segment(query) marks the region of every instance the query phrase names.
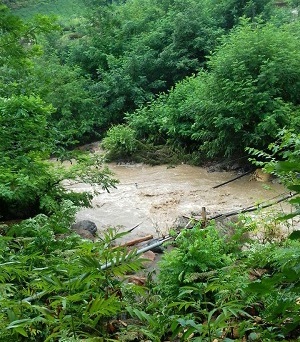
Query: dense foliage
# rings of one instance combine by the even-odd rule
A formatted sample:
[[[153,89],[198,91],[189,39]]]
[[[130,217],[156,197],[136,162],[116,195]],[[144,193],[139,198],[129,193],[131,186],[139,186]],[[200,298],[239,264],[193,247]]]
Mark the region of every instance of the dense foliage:
[[[54,215],[50,218],[44,215],[39,215],[34,219],[25,221],[9,230],[5,238],[1,237],[1,267],[0,332],[0,341],[76,341],[82,338],[96,336],[102,342],[109,333],[107,326],[111,317],[123,312],[128,298],[123,298],[122,294],[131,289],[134,294],[134,286],[125,283],[120,277],[131,271],[135,271],[140,268],[141,262],[133,251],[128,254],[124,248],[108,249],[109,243],[123,235],[111,230],[97,243],[83,241],[76,235],[68,234],[67,226],[72,222],[75,208],[70,204],[66,202],[59,215]],[[107,263],[113,263],[112,267],[106,268]]]
[[[107,190],[117,183],[97,153],[91,156],[74,147],[81,143],[104,137],[102,146],[108,150],[110,158],[136,158],[139,152],[145,158],[165,161],[177,151],[199,155],[203,158],[242,155],[247,147],[256,163],[277,176],[293,193],[292,203],[296,212],[278,219],[288,226],[287,220],[299,214],[299,150],[300,60],[298,0],[276,2],[269,0],[126,0],[80,1],[64,1],[70,8],[76,4],[76,17],[59,7],[60,1],[3,1],[14,10],[15,16],[4,4],[0,5],[0,220],[21,219],[17,224],[0,224],[0,341],[143,341],[291,341],[299,337],[299,235],[297,231],[282,237],[279,220],[257,221],[243,216],[237,225],[226,226],[223,235],[214,221],[206,227],[195,222],[194,227],[174,233],[174,241],[162,259],[158,276],[147,280],[146,286],[138,287],[128,281],[128,274],[140,270],[141,262],[135,251],[113,246],[116,239],[123,236],[112,229],[92,242],[84,241],[69,231],[79,206],[88,206],[94,194],[67,191],[64,180],[89,183]],[[45,16],[41,9],[58,16]]]
[[[72,135],[64,136],[64,131],[59,131],[59,125],[54,125],[52,116],[55,111],[53,104],[42,99],[42,91],[39,95],[25,82],[34,76],[33,65],[33,58],[40,53],[40,49],[35,37],[42,32],[47,33],[55,28],[47,18],[41,17],[36,18],[32,23],[26,24],[11,14],[4,5],[0,9],[2,14],[0,44],[1,50],[0,71],[2,87],[0,101],[0,124],[2,129],[0,141],[0,219],[23,218],[31,217],[41,212],[47,214],[55,213],[66,199],[72,200],[75,205],[89,205],[91,194],[87,193],[80,194],[66,191],[60,182],[65,179],[81,179],[93,184],[101,184],[106,190],[117,182],[110,177],[110,171],[102,167],[103,161],[98,155],[92,158],[76,153],[70,154],[67,158],[73,157],[75,162],[69,169],[49,161],[51,155],[55,153],[60,157],[64,157],[66,144],[66,139],[74,137]]]
[[[278,130],[284,127],[293,127],[299,130],[299,53],[300,49],[299,40],[299,27],[298,23],[278,27],[271,23],[263,24],[244,21],[229,34],[223,38],[222,42],[208,62],[209,71],[202,72],[177,84],[168,94],[162,95],[150,105],[128,115],[129,125],[136,130],[139,137],[152,140],[164,138],[169,139],[175,144],[181,144],[186,147],[199,150],[208,156],[218,156],[242,154],[246,146],[266,148],[268,144],[275,140]]]
[[[34,59],[33,72],[30,79],[26,79],[27,91],[38,93],[47,103],[51,103],[55,108],[52,121],[64,135],[66,143],[73,139],[82,141],[103,135],[110,125],[123,123],[125,112],[131,112],[153,100],[159,93],[168,91],[178,82],[202,69],[207,69],[208,56],[220,45],[219,39],[228,33],[238,22],[242,15],[253,21],[257,15],[264,21],[269,20],[276,10],[271,0],[250,1],[238,1],[190,0],[184,4],[180,1],[136,1],[86,1],[86,8],[80,16],[63,18],[62,14],[58,12],[61,30],[37,38],[45,51],[44,55]],[[192,132],[184,132],[186,138],[179,137],[174,139],[185,145],[190,142]],[[282,24],[290,20],[290,15],[284,15],[284,9],[280,10]],[[173,122],[167,128],[168,132],[173,130]],[[48,11],[52,13],[50,3]],[[202,141],[192,148],[196,148]]]
[[[268,243],[264,244],[258,243],[256,239],[248,240],[246,249],[237,250],[241,243],[235,234],[229,241],[227,236],[223,238],[214,226],[210,226],[203,230],[197,226],[192,230],[184,233],[172,253],[166,255],[161,264],[157,290],[163,304],[165,312],[170,319],[165,322],[165,327],[173,332],[173,338],[182,332],[182,341],[189,339],[197,341],[197,336],[201,337],[203,341],[224,340],[239,340],[276,341],[294,339],[299,333],[299,321],[297,316],[299,312],[299,304],[298,300],[299,288],[297,265],[299,261],[299,241],[290,240],[278,242],[274,231],[273,239]],[[244,222],[243,232],[247,229],[247,221]]]
[[[91,20],[92,29],[85,31],[80,44],[74,44],[68,55],[68,61],[78,64],[95,79],[95,89],[104,101],[104,106],[110,122],[117,123],[121,121],[126,111],[131,111],[153,99],[156,94],[170,89],[176,82],[206,66],[206,56],[218,45],[218,39],[238,22],[238,18],[243,15],[269,15],[269,1],[260,1],[258,5],[250,1],[223,1],[191,0],[184,3],[180,1],[137,1],[125,1],[121,6],[115,1],[111,6],[95,7]]]
[[[250,1],[238,1],[190,0],[184,4],[180,1],[135,1],[121,2],[117,1],[101,2],[86,1],[86,6],[80,17],[64,17],[58,12],[61,30],[53,31],[54,24],[48,21],[46,30],[45,18],[40,16],[34,30],[29,30],[31,37],[26,36],[26,53],[36,49],[37,44],[32,44],[32,39],[39,42],[39,49],[43,48],[44,54],[31,58],[30,75],[18,72],[18,85],[11,81],[14,68],[3,70],[4,88],[12,93],[18,90],[29,95],[33,92],[55,108],[49,119],[62,135],[63,144],[68,145],[102,136],[111,124],[123,123],[125,112],[129,112],[129,123],[141,139],[148,138],[147,142],[178,144],[191,151],[200,150],[206,156],[241,154],[246,146],[264,148],[273,140],[277,129],[291,124],[292,118],[297,114],[298,74],[298,29],[291,13],[291,7],[276,7],[270,0]],[[18,19],[14,19],[23,40],[26,25]],[[248,25],[246,20],[239,25],[241,16],[248,18]],[[163,92],[168,93],[155,100],[156,96]],[[49,3],[48,13],[53,13]],[[295,1],[290,6],[298,6]]]

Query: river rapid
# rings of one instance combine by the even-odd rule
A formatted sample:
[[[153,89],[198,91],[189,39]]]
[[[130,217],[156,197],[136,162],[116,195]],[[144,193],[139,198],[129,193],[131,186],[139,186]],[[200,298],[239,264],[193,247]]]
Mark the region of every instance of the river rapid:
[[[209,172],[204,168],[182,164],[174,167],[169,167],[168,165],[152,166],[141,164],[120,165],[112,163],[107,165],[120,182],[117,187],[109,192],[99,189],[99,193],[93,200],[93,208],[82,208],[77,215],[77,220],[90,220],[96,223],[100,234],[109,227],[116,227],[121,231],[125,231],[137,225],[135,229],[122,240],[126,241],[151,234],[155,237],[165,236],[176,224],[177,218],[183,216],[200,215],[203,206],[205,207],[209,217],[240,209],[272,199],[287,191],[282,185],[275,182],[262,183],[254,180],[250,181],[250,174],[213,190],[213,187],[237,176],[234,172]],[[71,187],[77,191],[86,191],[90,189],[87,184],[76,184]],[[291,211],[290,206],[286,204],[280,204],[270,210]]]

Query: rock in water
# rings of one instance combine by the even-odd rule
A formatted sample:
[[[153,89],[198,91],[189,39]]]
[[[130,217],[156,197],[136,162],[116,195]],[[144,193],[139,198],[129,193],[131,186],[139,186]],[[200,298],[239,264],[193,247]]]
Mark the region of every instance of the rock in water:
[[[93,236],[95,236],[97,231],[97,227],[95,223],[91,221],[87,220],[83,220],[78,222],[77,222],[71,226],[71,229],[75,231],[79,234],[80,234],[80,232],[86,231],[90,232]]]

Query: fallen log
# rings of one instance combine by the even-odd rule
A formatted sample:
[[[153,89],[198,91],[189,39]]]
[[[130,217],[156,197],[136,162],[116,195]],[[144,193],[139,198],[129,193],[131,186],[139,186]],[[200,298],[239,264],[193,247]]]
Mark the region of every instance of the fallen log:
[[[155,242],[155,243],[149,245],[137,251],[137,255],[140,254],[141,254],[156,247],[160,246],[165,242],[171,239],[173,239],[173,237],[169,236],[166,237],[160,240]]]
[[[153,239],[153,235],[149,235],[139,238],[131,240],[127,242],[114,247],[112,248],[114,249],[120,247],[126,247],[133,246],[141,242],[147,241]]]
[[[27,297],[21,300],[23,301],[20,302],[30,302],[43,296],[43,295],[48,294],[48,291],[42,291],[40,292],[35,294],[29,297]]]

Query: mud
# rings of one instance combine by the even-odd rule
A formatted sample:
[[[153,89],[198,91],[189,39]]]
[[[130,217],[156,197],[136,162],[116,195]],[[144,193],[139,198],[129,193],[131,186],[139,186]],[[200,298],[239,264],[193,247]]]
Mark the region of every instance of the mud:
[[[210,173],[204,168],[185,165],[179,165],[175,167],[169,167],[165,165],[157,166],[148,166],[143,164],[125,165],[109,164],[109,168],[113,171],[120,182],[116,189],[112,189],[109,194],[99,188],[100,194],[93,199],[93,208],[82,209],[77,215],[77,220],[90,220],[95,222],[100,232],[110,227],[117,227],[122,231],[128,230],[139,223],[139,227],[126,236],[124,240],[129,240],[151,234],[155,237],[167,235],[170,229],[174,227],[176,219],[181,216],[200,215],[202,207],[206,208],[209,216],[244,208],[273,198],[287,191],[281,184],[268,182],[264,183],[250,180],[251,175],[245,176],[231,183],[215,189],[212,187],[236,177],[235,172],[214,172]],[[84,184],[78,184],[73,186],[76,190],[89,190],[88,186]],[[288,205],[279,205],[275,210],[290,210]]]

